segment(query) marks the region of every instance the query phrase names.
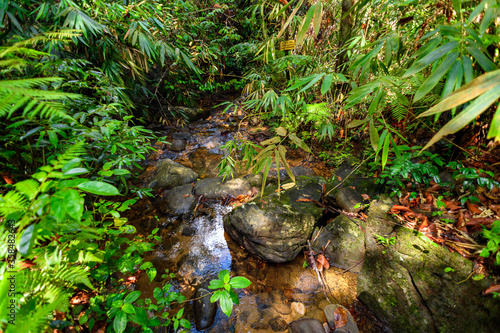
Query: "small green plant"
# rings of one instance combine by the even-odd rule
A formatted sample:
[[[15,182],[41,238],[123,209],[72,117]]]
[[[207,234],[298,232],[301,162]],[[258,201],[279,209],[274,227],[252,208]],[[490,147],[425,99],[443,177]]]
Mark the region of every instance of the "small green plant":
[[[219,301],[220,306],[223,312],[229,317],[232,311],[234,304],[239,304],[239,300],[234,288],[244,288],[248,287],[251,283],[248,279],[244,277],[238,276],[231,278],[228,270],[223,270],[219,272],[218,279],[211,280],[209,286],[210,289],[217,289],[210,298],[212,303]]]
[[[483,225],[483,235],[488,241],[486,247],[482,251],[480,255],[483,257],[487,258],[491,256],[495,257],[495,265],[500,265],[500,221],[495,221],[492,225],[491,230],[486,229]]]
[[[445,273],[454,272],[455,270],[454,269],[450,267],[446,267],[444,270]]]
[[[396,238],[394,237],[387,238],[383,236],[376,234],[373,235],[376,236],[377,240],[378,243],[384,246],[394,245],[396,242]]]

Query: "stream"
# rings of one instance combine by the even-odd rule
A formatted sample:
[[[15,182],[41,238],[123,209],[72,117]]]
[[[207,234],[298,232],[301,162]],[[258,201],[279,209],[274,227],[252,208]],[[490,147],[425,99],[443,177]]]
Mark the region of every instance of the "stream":
[[[142,274],[132,288],[141,291],[143,297],[153,297],[153,290],[169,282],[188,299],[192,299],[198,286],[207,287],[209,281],[217,277],[220,270],[228,269],[232,276],[243,276],[253,282],[247,289],[237,290],[241,303],[233,308],[233,312],[229,318],[218,308],[214,325],[206,332],[287,332],[289,322],[302,318],[314,318],[324,323],[326,319],[322,309],[330,303],[343,304],[353,315],[361,332],[379,332],[380,328],[356,298],[357,275],[349,271],[331,267],[323,273],[327,288],[322,285],[312,269],[303,267],[305,256],[302,252],[291,263],[277,264],[265,262],[247,252],[224,231],[223,217],[232,210],[232,206],[214,201],[198,201],[194,213],[175,216],[162,214],[154,200],[144,199],[137,204],[140,208],[129,214],[128,218],[137,229],[138,235],[146,237],[155,227],[160,229],[158,234],[162,240],[144,260],[152,262],[158,272],[158,277],[151,283],[146,274]],[[184,126],[164,126],[158,130],[160,136],[165,136],[172,145],[156,144],[157,151],[148,158],[146,170],[139,179],[140,186],[146,187],[155,171],[156,160],[168,158],[196,171],[201,179],[217,177],[216,167],[223,156],[220,146],[235,136],[239,127],[241,135],[248,139],[261,141],[270,135],[265,126],[246,118],[241,113],[223,114],[220,106],[203,120],[199,120]],[[331,177],[330,170],[320,165],[307,165],[322,177]],[[299,152],[291,152],[291,166],[304,165],[305,156],[301,156]],[[192,302],[186,308],[185,316],[192,324],[191,332],[196,332]],[[167,270],[178,276],[172,281],[160,281],[159,277]],[[239,169],[239,175],[245,174]]]

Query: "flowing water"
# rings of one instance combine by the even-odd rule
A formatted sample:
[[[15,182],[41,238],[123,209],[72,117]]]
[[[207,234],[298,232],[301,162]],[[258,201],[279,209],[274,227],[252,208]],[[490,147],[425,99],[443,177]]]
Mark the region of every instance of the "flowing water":
[[[130,217],[131,221],[136,225],[139,235],[147,236],[153,228],[159,227],[162,240],[146,259],[154,264],[160,276],[166,269],[177,274],[175,281],[154,281],[150,283],[146,273],[142,275],[134,286],[136,290],[141,290],[143,296],[152,298],[154,288],[159,287],[168,282],[188,299],[192,298],[197,287],[206,286],[211,279],[217,278],[218,272],[225,269],[229,270],[232,276],[246,276],[253,283],[247,288],[239,291],[240,303],[229,318],[219,309],[214,326],[207,332],[256,332],[260,333],[286,331],[288,322],[304,317],[319,319],[322,323],[326,320],[322,310],[329,303],[339,303],[349,308],[354,315],[362,332],[374,332],[379,331],[373,320],[369,320],[365,311],[356,300],[356,274],[333,267],[324,272],[325,285],[319,280],[314,271],[303,267],[305,257],[301,254],[292,262],[284,264],[272,264],[264,262],[249,254],[229,237],[223,230],[223,217],[233,208],[217,203],[200,205],[194,215],[173,218],[161,216],[148,201],[141,211]],[[219,146],[233,137],[238,125],[239,120],[236,116],[223,115],[217,111],[206,120],[194,123],[184,130],[173,127],[163,129],[163,134],[171,138],[175,136],[184,138],[188,145],[180,152],[174,152],[164,149],[149,159],[152,166],[157,158],[171,158],[199,173],[201,178],[215,177],[217,173],[215,167],[223,156]],[[186,314],[192,325],[191,332],[198,332],[195,327],[191,304]],[[247,123],[243,123],[243,134],[258,133]],[[143,178],[143,183],[147,182],[154,169],[150,168]]]

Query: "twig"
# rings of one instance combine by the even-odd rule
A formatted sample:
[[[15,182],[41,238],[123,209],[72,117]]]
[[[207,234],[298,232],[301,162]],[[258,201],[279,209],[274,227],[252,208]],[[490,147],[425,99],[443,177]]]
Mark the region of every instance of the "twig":
[[[358,169],[370,158],[375,154],[373,152],[371,155],[367,157],[357,166],[337,185],[325,194],[325,196],[326,196],[332,192],[334,190],[340,186]]]
[[[341,272],[343,273],[340,274],[343,274],[355,267],[364,261],[364,259],[361,260],[352,266],[348,268]]]

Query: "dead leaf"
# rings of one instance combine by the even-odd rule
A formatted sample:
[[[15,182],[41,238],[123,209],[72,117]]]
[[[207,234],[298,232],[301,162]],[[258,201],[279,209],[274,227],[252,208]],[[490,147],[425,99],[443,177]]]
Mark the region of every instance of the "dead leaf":
[[[410,212],[413,211],[409,208],[405,206],[401,205],[394,205],[391,209],[392,212],[394,210],[399,211]]]
[[[483,295],[487,295],[494,292],[500,292],[500,285],[493,285],[491,286],[487,289],[484,291],[483,290]]]
[[[465,225],[464,213],[461,210],[458,214],[457,222],[456,227],[457,225],[457,229],[461,229],[466,226]]]
[[[455,211],[461,209],[462,207],[455,202],[449,201],[445,201],[446,207],[447,209],[451,211]]]
[[[342,181],[342,178],[339,176],[337,176],[337,180],[340,181]]]
[[[335,329],[337,329],[345,326],[348,322],[348,316],[347,312],[344,308],[340,307],[337,307],[334,312],[334,317]]]
[[[486,227],[491,227],[492,223],[497,220],[499,220],[496,218],[472,218],[466,222],[466,226],[470,227],[473,226],[479,225],[483,225]]]
[[[467,207],[472,213],[478,215],[476,214],[481,214],[482,212],[478,207],[477,205],[473,204],[468,201],[466,203]]]
[[[370,200],[370,196],[366,194],[361,194],[361,196],[362,196],[364,200]]]
[[[307,198],[299,198],[295,201],[298,202],[313,202],[313,199]]]
[[[320,253],[317,257],[317,262],[325,268],[325,270],[328,270],[330,266],[327,258],[321,254]]]

